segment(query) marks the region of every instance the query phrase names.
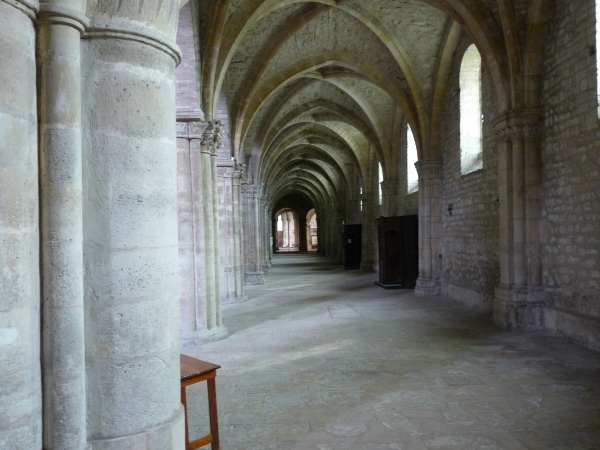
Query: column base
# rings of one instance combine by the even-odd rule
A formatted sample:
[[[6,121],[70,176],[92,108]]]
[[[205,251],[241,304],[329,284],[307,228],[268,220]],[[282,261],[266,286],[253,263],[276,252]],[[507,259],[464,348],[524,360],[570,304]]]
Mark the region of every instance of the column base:
[[[116,438],[91,441],[91,450],[151,450],[159,449],[170,450],[180,450],[185,448],[185,422],[183,406],[180,406],[173,418],[166,423],[138,434]]]
[[[225,299],[222,299],[221,304],[232,304],[243,303],[247,301],[248,301],[248,297],[244,295],[244,296],[239,297],[231,296]]]
[[[181,345],[184,347],[189,347],[198,346],[206,343],[218,341],[228,337],[228,329],[221,325],[221,326],[213,328],[209,330],[199,330],[193,333],[184,335],[181,336]]]
[[[264,277],[264,273],[262,272],[248,272],[244,274],[245,285],[261,285],[265,283]]]
[[[493,322],[498,326],[506,330],[520,331],[531,330],[536,330],[545,328],[544,312],[545,306],[545,294],[541,286],[529,287],[531,286],[524,286],[518,287],[514,286],[498,285],[495,291],[495,295],[493,307]]]
[[[433,296],[441,296],[441,284],[439,280],[434,278],[429,278],[419,277],[417,280],[415,290],[415,295],[420,297]]]

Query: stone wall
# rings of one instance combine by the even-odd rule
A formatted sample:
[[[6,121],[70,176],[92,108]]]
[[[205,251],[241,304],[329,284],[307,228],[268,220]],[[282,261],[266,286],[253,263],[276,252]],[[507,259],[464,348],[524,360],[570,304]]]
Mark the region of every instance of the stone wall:
[[[471,43],[464,37],[455,56],[447,87],[447,93],[442,121],[441,140],[444,144],[443,153],[443,201],[442,205],[443,235],[441,262],[442,266],[442,289],[444,294],[468,304],[476,305],[487,311],[490,311],[495,287],[499,280],[498,237],[498,193],[496,145],[492,122],[496,115],[492,86],[484,66],[482,77],[482,104],[484,117],[483,134],[483,169],[461,176],[460,153],[460,102],[459,79],[462,56]],[[452,216],[448,210],[452,204]]]
[[[546,326],[560,334],[571,337],[595,349],[600,349],[600,163],[596,69],[597,50],[595,46],[595,1],[583,0],[576,2],[552,2],[545,55],[543,96],[544,118],[542,207],[546,230],[546,241],[543,259],[543,275],[547,293]]]
[[[23,11],[0,0],[0,250],[0,449],[40,448],[42,444],[42,416],[40,354],[40,307],[38,185],[36,90],[35,36],[34,25],[23,4]]]

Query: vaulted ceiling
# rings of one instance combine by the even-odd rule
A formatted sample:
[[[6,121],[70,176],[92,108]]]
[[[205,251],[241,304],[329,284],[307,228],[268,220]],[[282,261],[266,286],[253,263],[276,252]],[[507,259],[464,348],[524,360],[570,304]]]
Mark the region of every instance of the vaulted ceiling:
[[[303,192],[315,202],[337,197],[348,185],[355,170],[361,186],[373,175],[373,161],[381,161],[387,178],[397,169],[398,149],[398,124],[410,124],[420,153],[436,151],[435,123],[439,116],[449,67],[463,29],[481,48],[494,47],[501,38],[494,22],[496,1],[436,0],[324,0],[318,1],[276,0],[215,0],[200,3],[205,17],[202,54],[202,106],[209,119],[216,116],[220,98],[226,95],[230,118],[233,155],[248,163],[249,176],[255,183],[264,183],[271,203],[292,192]],[[485,63],[500,66],[491,56]]]

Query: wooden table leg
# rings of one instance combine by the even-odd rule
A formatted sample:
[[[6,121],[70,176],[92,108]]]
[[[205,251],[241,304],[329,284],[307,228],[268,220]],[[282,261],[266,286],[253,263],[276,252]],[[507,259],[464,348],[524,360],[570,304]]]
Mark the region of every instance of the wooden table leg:
[[[212,450],[220,450],[219,436],[218,427],[218,417],[217,406],[216,387],[215,378],[211,378],[207,380],[208,396],[209,409],[210,427],[212,438]]]
[[[186,450],[189,450],[189,438],[188,421],[187,408],[186,389],[185,387],[181,387],[181,401],[184,409],[185,429],[185,440]]]

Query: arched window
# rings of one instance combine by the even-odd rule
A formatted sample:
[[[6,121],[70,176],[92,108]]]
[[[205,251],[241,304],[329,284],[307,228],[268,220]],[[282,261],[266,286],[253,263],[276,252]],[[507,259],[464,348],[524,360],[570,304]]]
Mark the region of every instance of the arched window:
[[[482,116],[481,93],[481,55],[474,44],[468,48],[463,57],[460,72],[460,141],[461,173],[463,175],[477,170],[482,169]]]
[[[418,156],[416,142],[411,127],[407,124],[407,193],[412,193],[418,191],[418,173],[415,165],[418,161]]]
[[[383,171],[381,163],[379,163],[378,172],[378,179],[379,199],[379,205],[382,205],[383,196],[382,189],[383,175]]]

